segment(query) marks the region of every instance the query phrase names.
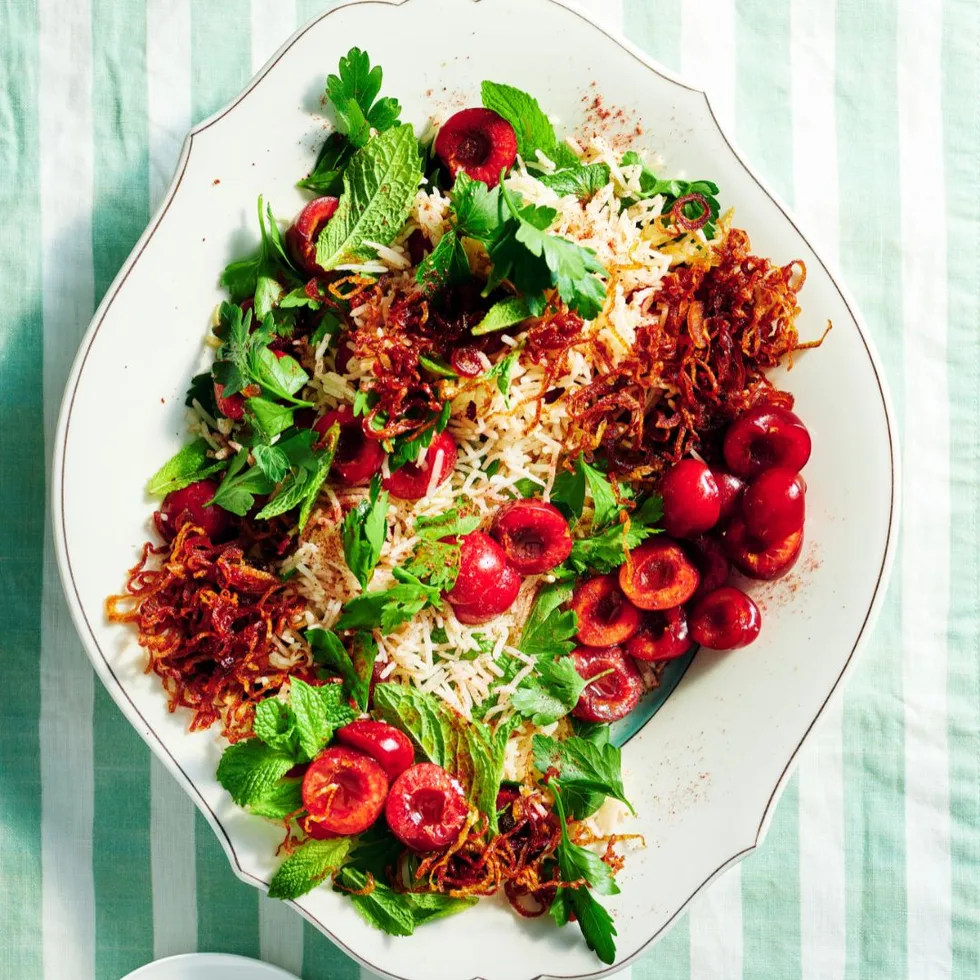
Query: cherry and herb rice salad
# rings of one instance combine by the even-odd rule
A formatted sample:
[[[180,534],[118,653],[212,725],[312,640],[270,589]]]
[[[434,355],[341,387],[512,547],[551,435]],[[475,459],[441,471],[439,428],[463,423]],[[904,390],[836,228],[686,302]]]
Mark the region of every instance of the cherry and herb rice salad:
[[[410,125],[365,52],[352,48],[325,85],[333,128],[300,186],[311,196],[285,231],[260,198],[258,248],[220,274],[228,296],[211,322],[213,359],[187,392],[189,442],[150,479],[156,535],[106,610],[113,621],[131,623],[175,710],[188,709],[193,730],[218,725],[228,741],[216,776],[238,805],[281,826],[283,859],[269,894],[293,900],[321,883],[349,899],[368,922],[398,936],[501,891],[521,916],[549,915],[559,927],[573,920],[602,962],[614,962],[616,928],[601,899],[616,894],[625,836],[611,833],[630,809],[611,726],[636,708],[669,670],[681,672],[698,645],[724,651],[748,646],[763,628],[759,609],[731,573],[765,581],[787,573],[803,547],[810,435],[766,370],[803,348],[795,325],[806,268],[797,260],[781,267],[752,252],[748,236],[720,206],[718,185],[655,174],[638,148],[624,152],[601,134],[558,134],[533,96],[498,81],[482,83],[480,105]]]

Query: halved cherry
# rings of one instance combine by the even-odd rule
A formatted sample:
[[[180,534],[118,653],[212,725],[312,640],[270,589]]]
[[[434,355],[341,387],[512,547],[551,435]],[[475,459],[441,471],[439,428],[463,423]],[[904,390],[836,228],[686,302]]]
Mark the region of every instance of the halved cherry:
[[[339,199],[335,197],[320,197],[309,202],[301,211],[286,233],[285,238],[287,248],[291,256],[298,266],[311,276],[319,276],[328,274],[316,263],[316,245],[321,231],[337,210]]]
[[[690,457],[675,464],[663,479],[661,490],[663,501],[664,527],[672,537],[687,537],[703,533],[711,529],[719,520],[721,508],[719,489],[712,473],[706,464]]]
[[[724,458],[731,472],[743,479],[752,479],[773,466],[786,467],[795,471],[801,470],[810,456],[811,440],[807,429],[797,415],[789,410],[775,405],[763,404],[750,409],[736,419],[729,427],[725,435],[723,446]]]
[[[595,647],[608,647],[624,642],[636,632],[640,625],[640,612],[624,595],[615,576],[607,575],[581,582],[575,587],[570,607],[577,615],[577,637],[582,644]]]
[[[803,528],[805,519],[805,491],[802,479],[796,471],[783,467],[774,467],[759,475],[746,489],[742,501],[742,511],[747,529],[751,535],[765,545],[772,544]]]
[[[741,495],[745,486],[744,482],[733,474],[719,467],[712,467],[711,471],[719,491],[720,515],[720,521],[728,520],[738,512]]]
[[[188,522],[202,529],[212,541],[219,541],[232,527],[232,515],[219,506],[208,504],[218,489],[218,484],[214,480],[206,479],[194,483],[166,495],[158,513],[160,518],[155,521],[158,530],[167,541],[172,540],[183,525]]]
[[[371,826],[382,812],[388,790],[388,777],[380,764],[369,756],[345,747],[333,747],[325,750],[310,763],[302,782],[302,800],[312,822],[319,823],[323,829],[341,835],[357,834]]]
[[[409,236],[405,244],[408,251],[410,260],[413,266],[419,265],[427,254],[432,250],[432,246],[431,242],[427,236],[420,228],[416,228]]]
[[[787,573],[797,560],[802,550],[803,536],[802,529],[769,545],[764,545],[750,535],[742,518],[735,518],[724,533],[723,540],[726,552],[736,568],[748,577],[764,580],[776,579]]]
[[[638,660],[653,662],[670,660],[682,656],[694,645],[689,635],[687,619],[683,606],[667,610],[646,612],[637,633],[628,640],[624,649],[628,655]]]
[[[493,522],[491,533],[501,545],[509,561],[520,574],[537,574],[549,571],[563,562],[571,553],[572,541],[567,520],[554,505],[535,498],[512,501],[499,509]]]
[[[384,458],[384,452],[379,442],[366,436],[361,419],[354,416],[350,407],[344,406],[320,417],[313,425],[314,430],[323,437],[335,423],[339,425],[340,434],[331,472],[347,485],[354,486],[366,484],[381,470]]]
[[[706,595],[695,605],[690,614],[689,621],[691,636],[700,645],[717,650],[730,650],[746,646],[758,637],[761,627],[761,614],[755,602],[746,594],[737,588],[727,586]]]
[[[438,765],[426,762],[413,765],[402,773],[392,784],[385,807],[385,814],[388,825],[395,837],[408,847],[420,853],[444,848],[456,840],[467,819],[468,807],[461,785]]]
[[[572,654],[576,671],[585,679],[598,678],[587,685],[571,713],[580,720],[592,722],[612,722],[624,717],[637,705],[642,693],[642,679],[633,661],[626,657],[619,647],[596,648],[583,646],[575,649]]]
[[[381,721],[367,720],[357,720],[337,730],[336,737],[339,742],[367,754],[382,766],[390,780],[394,779],[414,763],[414,752],[411,742],[405,734],[393,726]]]
[[[436,473],[434,485],[439,485],[451,476],[456,464],[457,456],[456,444],[446,430],[434,437],[426,452],[424,464],[407,463],[389,475],[383,482],[384,488],[397,498],[409,500],[419,500],[426,496],[432,478],[433,468]]]
[[[489,361],[479,348],[474,345],[462,345],[454,349],[450,356],[450,362],[454,371],[462,377],[471,378],[477,377],[482,374],[488,369]]]
[[[461,169],[473,179],[482,181],[492,188],[498,183],[501,170],[509,170],[516,160],[517,140],[514,129],[509,122],[492,110],[484,108],[472,108],[458,111],[442,125],[434,144],[436,154],[454,178]]]
[[[518,595],[521,577],[508,563],[504,551],[496,541],[484,532],[476,531],[460,538],[460,563],[455,585],[444,596],[453,606],[457,617],[461,622],[472,625],[487,621],[509,609]]]
[[[699,582],[699,573],[678,543],[664,537],[658,537],[641,545],[631,553],[631,561],[620,567],[619,574],[620,587],[632,603],[640,609],[657,610],[673,608],[684,603],[694,594]]]
[[[730,565],[720,541],[716,537],[700,536],[687,543],[688,552],[698,570],[700,578],[698,587],[694,595],[695,599],[726,584],[730,574]]]

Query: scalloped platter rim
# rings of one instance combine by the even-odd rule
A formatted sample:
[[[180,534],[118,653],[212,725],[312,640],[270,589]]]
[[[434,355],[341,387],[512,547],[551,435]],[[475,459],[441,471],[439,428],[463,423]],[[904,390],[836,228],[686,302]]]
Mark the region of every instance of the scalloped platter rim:
[[[576,928],[518,919],[501,903],[485,900],[476,911],[426,926],[410,938],[391,938],[370,929],[341,897],[320,888],[293,905],[353,958],[381,975],[406,980],[581,980],[608,975],[626,965],[665,932],[706,884],[758,845],[806,737],[826,709],[875,622],[892,564],[898,515],[898,446],[890,397],[878,358],[854,304],[783,205],[740,157],[701,92],[591,21],[580,8],[560,0],[364,0],[335,7],[300,29],[231,104],[187,136],[169,193],[103,300],[82,342],[68,382],[57,431],[52,492],[56,554],[71,614],[94,668],[125,715],[206,816],[239,878],[264,889],[276,865],[277,829],[234,808],[214,779],[220,740],[209,734],[188,735],[184,714],[170,715],[156,678],[143,673],[143,659],[132,635],[105,622],[102,599],[117,589],[148,533],[144,480],[179,444],[183,429],[182,393],[191,374],[204,360],[203,338],[209,312],[221,298],[215,278],[224,264],[256,239],[251,223],[258,192],[281,214],[295,213],[303,201],[293,182],[308,170],[323,130],[316,112],[324,76],[351,45],[364,46],[385,70],[385,91],[403,101],[403,117],[421,125],[431,110],[475,103],[484,76],[530,90],[556,119],[574,129],[596,91],[646,133],[636,142],[661,155],[669,173],[714,179],[759,253],[807,263],[800,332],[813,337],[827,318],[835,325],[824,348],[801,358],[785,382],[814,436],[814,453],[807,470],[809,544],[790,578],[754,590],[767,622],[759,642],[732,656],[701,651],[674,691],[623,750],[627,787],[640,815],[632,829],[645,835],[648,847],[632,852],[620,877],[623,893],[610,903],[619,934],[617,963],[606,968],[587,950]],[[105,439],[109,392],[128,410],[112,420],[113,440]],[[424,63],[416,54],[436,37],[447,54]],[[115,518],[108,529],[86,519],[95,504]],[[517,33],[506,27],[518,16],[527,29]],[[557,41],[545,50],[535,40],[545,35]]]

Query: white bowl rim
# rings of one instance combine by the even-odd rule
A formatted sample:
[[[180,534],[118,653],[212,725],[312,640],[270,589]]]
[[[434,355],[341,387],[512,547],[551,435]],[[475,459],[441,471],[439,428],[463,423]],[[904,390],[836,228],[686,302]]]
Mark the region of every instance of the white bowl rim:
[[[340,10],[357,6],[399,7],[413,0],[348,0],[309,20],[293,33],[231,102],[193,128],[185,138],[175,172],[163,200],[102,299],[84,335],[72,365],[60,409],[52,459],[52,529],[59,572],[72,619],[89,656],[107,690],[141,736],[180,783],[215,832],[238,879],[266,891],[269,883],[243,869],[231,838],[203,796],[134,703],[102,649],[82,605],[68,552],[64,499],[64,467],[74,396],[93,342],[114,301],[173,202],[188,166],[195,137],[216,124],[241,104],[303,35]],[[893,405],[881,361],[855,300],[843,284],[837,269],[813,246],[787,204],[749,164],[716,114],[708,93],[659,63],[622,35],[605,27],[573,0],[545,0],[583,20],[618,45],[623,51],[655,74],[703,98],[711,119],[737,162],[781,212],[823,268],[852,317],[874,373],[887,429],[891,485],[886,541],[872,597],[860,629],[838,677],[785,764],[761,813],[754,842],[725,860],[694,889],[673,915],[629,956],[604,969],[581,974],[540,974],[532,980],[581,980],[610,975],[629,966],[675,924],[691,903],[710,883],[761,845],[777,802],[797,764],[801,748],[840,691],[858,653],[870,636],[883,603],[895,556],[900,508],[900,453]],[[345,944],[327,925],[292,901],[288,903],[356,962],[391,980],[402,979],[368,960]]]

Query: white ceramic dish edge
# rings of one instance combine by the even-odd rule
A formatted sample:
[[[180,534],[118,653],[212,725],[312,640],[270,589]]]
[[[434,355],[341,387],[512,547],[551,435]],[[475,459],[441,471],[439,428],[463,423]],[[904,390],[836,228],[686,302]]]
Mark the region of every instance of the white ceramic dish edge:
[[[301,36],[317,24],[346,7],[377,4],[400,6],[412,0],[352,0],[312,19],[286,41],[249,84],[231,103],[193,129],[185,140],[172,182],[164,199],[101,302],[84,337],[72,367],[60,412],[52,468],[52,508],[56,555],[71,615],[100,677],[133,726],[168,767],[194,801],[218,836],[237,877],[264,890],[268,884],[242,868],[230,837],[203,796],[142,717],[99,648],[72,581],[71,569],[64,529],[64,457],[70,409],[77,384],[98,327],[174,199],[188,163],[195,137],[220,121],[243,101]],[[874,595],[859,635],[838,678],[784,768],[760,814],[755,841],[725,861],[695,889],[673,916],[646,942],[617,964],[585,974],[539,974],[536,980],[603,976],[625,968],[675,923],[692,899],[716,878],[762,843],[777,800],[795,767],[803,743],[842,688],[856,655],[867,639],[879,614],[894,558],[900,498],[899,479],[900,465],[894,413],[880,360],[855,303],[834,268],[814,251],[855,321],[879,383],[888,429],[892,479],[888,536]],[[745,160],[715,114],[707,93],[655,62],[626,39],[596,23],[586,12],[568,0],[547,0],[583,19],[652,71],[675,84],[702,95],[715,126],[741,166],[809,244],[791,211]],[[361,964],[376,971],[380,968],[362,957],[299,905],[295,908]],[[381,971],[383,975],[398,979],[396,974]]]

